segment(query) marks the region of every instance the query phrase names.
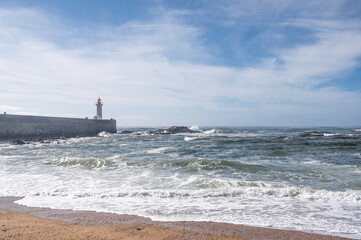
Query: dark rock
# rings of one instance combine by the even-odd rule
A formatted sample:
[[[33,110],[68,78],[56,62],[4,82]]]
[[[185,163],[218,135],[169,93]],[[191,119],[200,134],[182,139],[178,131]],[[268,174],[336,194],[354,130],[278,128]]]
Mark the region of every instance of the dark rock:
[[[13,145],[20,145],[27,144],[29,143],[21,139],[13,139],[15,140],[10,140],[10,142],[9,143]]]
[[[14,139],[9,141],[10,144],[15,145],[32,144],[40,143],[45,144],[57,143],[61,143],[61,139],[62,141],[66,141],[66,139],[62,137],[58,138],[33,138],[24,140],[22,139]]]
[[[129,134],[134,133],[134,131],[126,130],[124,130],[119,133],[121,134]]]
[[[199,131],[192,130],[187,127],[183,126],[173,126],[167,129],[161,129],[154,131],[150,131],[149,134],[171,134],[188,133],[199,133]]]
[[[188,133],[199,133],[199,131],[192,130],[187,127],[183,126],[173,126],[167,129],[160,129],[153,131],[146,132],[149,134],[156,135],[160,134],[163,135],[169,134]],[[124,130],[118,133],[121,134],[129,134],[138,135],[142,135],[142,133],[129,130]]]
[[[148,134],[156,135],[159,134],[171,134],[165,129],[159,129],[155,131],[149,131]]]
[[[173,126],[169,128],[168,127],[167,132],[170,132],[171,134],[184,133],[199,133],[199,131],[189,129],[188,127],[181,126],[177,127],[179,126]]]

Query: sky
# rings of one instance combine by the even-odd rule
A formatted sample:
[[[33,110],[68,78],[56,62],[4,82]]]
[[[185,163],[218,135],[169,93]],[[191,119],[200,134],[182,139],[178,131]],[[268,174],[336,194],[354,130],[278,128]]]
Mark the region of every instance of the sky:
[[[307,1],[289,0],[196,0],[58,0],[0,0],[0,113],[90,118],[95,115],[95,102],[99,96],[103,101],[103,118],[115,118],[118,126],[170,126],[174,125],[223,126],[361,126],[361,0],[311,0]]]

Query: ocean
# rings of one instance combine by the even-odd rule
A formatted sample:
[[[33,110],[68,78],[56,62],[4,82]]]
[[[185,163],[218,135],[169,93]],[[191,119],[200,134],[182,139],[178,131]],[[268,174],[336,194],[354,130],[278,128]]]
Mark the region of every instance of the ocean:
[[[22,145],[13,145],[4,142],[0,144],[0,196],[25,196],[18,203],[30,206],[64,209],[88,210],[145,216],[159,221],[208,221],[297,230],[361,239],[361,128],[313,127],[298,128],[286,127],[199,127],[193,126],[192,129],[201,129],[199,134],[151,135],[146,132],[159,128],[141,128],[117,129],[136,131],[136,134],[115,134],[101,133],[96,137],[85,137],[60,140],[49,143],[33,143]]]

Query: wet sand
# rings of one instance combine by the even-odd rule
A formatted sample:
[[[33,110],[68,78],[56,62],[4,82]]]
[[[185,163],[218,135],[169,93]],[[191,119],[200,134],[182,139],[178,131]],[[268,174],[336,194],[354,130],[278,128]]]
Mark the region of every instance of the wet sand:
[[[45,208],[26,207],[13,202],[22,198],[14,197],[0,197],[0,240],[5,239],[198,239],[218,239],[222,240],[241,239],[247,239],[258,240],[262,239],[277,240],[290,239],[299,240],[307,239],[322,240],[330,239],[335,240],[346,239],[341,237],[322,235],[297,231],[281,230],[240,225],[223,223],[203,222],[163,222],[153,221],[149,218],[130,215],[122,215],[110,213],[101,213],[89,211],[83,211],[61,210]]]

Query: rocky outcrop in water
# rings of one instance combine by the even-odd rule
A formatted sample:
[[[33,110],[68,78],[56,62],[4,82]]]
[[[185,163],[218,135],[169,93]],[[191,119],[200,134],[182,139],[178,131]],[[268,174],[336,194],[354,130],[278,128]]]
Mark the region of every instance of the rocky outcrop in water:
[[[129,134],[134,133],[134,131],[126,130],[124,130],[119,133],[121,134]]]
[[[146,132],[148,133],[146,134],[155,135],[161,135],[170,134],[189,133],[199,133],[200,131],[190,129],[190,128],[183,126],[173,126],[167,129],[160,129],[153,131]],[[141,133],[133,131],[125,130],[123,131],[121,131],[120,134],[130,134],[141,135]]]
[[[24,140],[20,139],[12,139],[14,140],[10,140],[9,143],[13,145],[21,145],[28,144],[28,142]]]
[[[56,143],[60,143],[61,140],[67,140],[63,137],[59,137],[61,138],[48,138],[30,139],[25,140],[21,139],[14,139],[9,141],[9,144],[14,145],[34,144],[40,143],[45,144],[43,143],[47,144],[48,142],[48,144],[56,142]]]
[[[171,134],[188,133],[199,133],[199,131],[192,130],[187,127],[183,126],[173,126],[167,129],[161,129],[154,131],[150,131],[149,134]]]

